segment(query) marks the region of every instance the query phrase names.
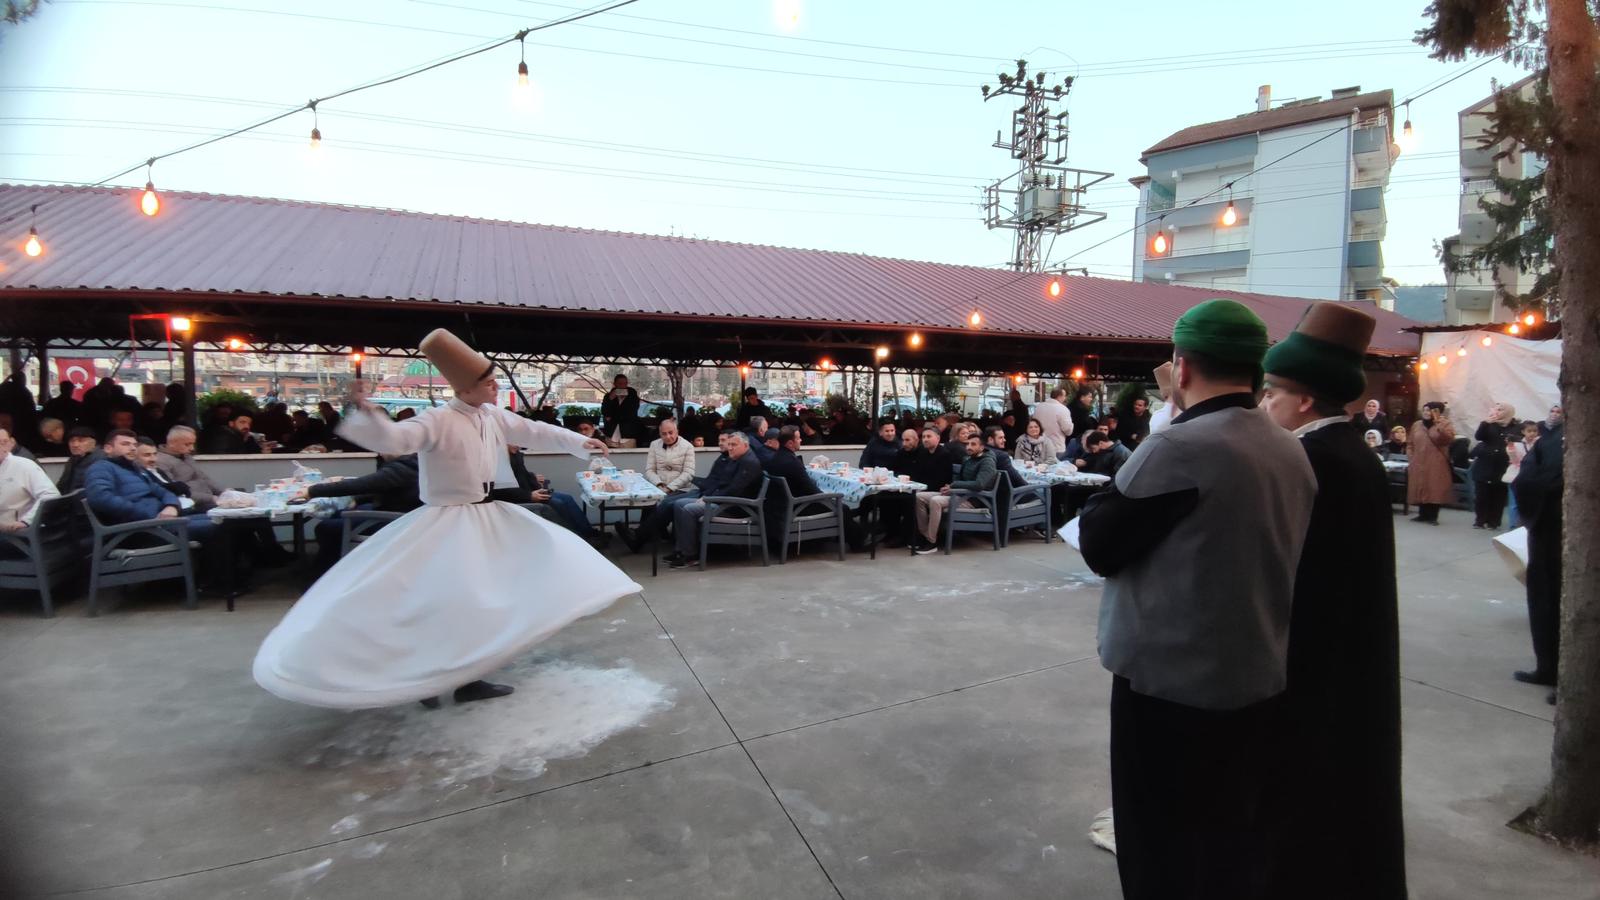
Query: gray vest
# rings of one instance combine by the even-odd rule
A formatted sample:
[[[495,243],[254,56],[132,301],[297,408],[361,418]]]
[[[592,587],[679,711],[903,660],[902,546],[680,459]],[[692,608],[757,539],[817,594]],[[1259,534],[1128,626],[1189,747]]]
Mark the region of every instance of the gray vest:
[[[1293,585],[1317,486],[1304,450],[1291,434],[1274,424],[1261,409],[1227,408],[1173,426],[1146,439],[1115,478],[1122,495],[1135,499],[1198,487],[1198,505],[1145,558],[1107,579],[1099,619],[1099,652],[1104,667],[1128,680],[1135,692],[1211,711],[1237,709],[1280,693],[1286,688],[1286,655]]]

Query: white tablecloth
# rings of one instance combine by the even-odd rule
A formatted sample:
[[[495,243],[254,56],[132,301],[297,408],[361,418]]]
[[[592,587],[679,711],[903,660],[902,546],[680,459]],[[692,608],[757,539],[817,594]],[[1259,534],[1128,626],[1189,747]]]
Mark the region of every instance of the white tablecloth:
[[[230,519],[268,518],[274,522],[288,522],[298,512],[317,518],[327,518],[335,512],[353,505],[353,499],[348,497],[311,498],[305,503],[273,508],[268,507],[214,508],[208,511],[207,515],[215,520]]]
[[[603,503],[609,508],[653,506],[665,498],[666,494],[659,488],[649,483],[640,473],[629,475],[620,474],[607,479],[597,475],[592,478],[579,478],[579,499],[588,507],[597,508]],[[595,488],[604,479],[621,483],[623,491],[600,491]]]
[[[825,469],[807,469],[812,479],[823,492],[837,493],[842,495],[845,507],[856,509],[866,497],[881,493],[913,493],[928,489],[925,484],[914,482],[901,482],[896,479],[882,484],[867,484],[861,480],[865,474],[864,470],[850,469],[841,474]]]
[[[1112,479],[1107,475],[1079,472],[1075,468],[1070,471],[1062,467],[1041,472],[1019,469],[1025,479],[1032,484],[1083,486],[1093,487],[1107,485]]]

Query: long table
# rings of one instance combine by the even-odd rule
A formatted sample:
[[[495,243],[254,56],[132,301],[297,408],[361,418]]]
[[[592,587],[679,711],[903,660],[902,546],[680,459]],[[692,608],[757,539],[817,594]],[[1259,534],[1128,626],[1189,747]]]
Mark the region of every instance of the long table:
[[[855,468],[835,469],[812,467],[807,469],[813,481],[822,491],[841,494],[846,508],[858,510],[867,498],[889,494],[913,496],[918,492],[927,490],[927,485],[909,480],[903,481],[893,475],[881,483],[871,478],[866,470]],[[870,507],[871,518],[868,524],[869,558],[876,559],[876,546],[880,540],[881,504],[875,503]],[[908,516],[906,521],[913,522],[915,517]]]

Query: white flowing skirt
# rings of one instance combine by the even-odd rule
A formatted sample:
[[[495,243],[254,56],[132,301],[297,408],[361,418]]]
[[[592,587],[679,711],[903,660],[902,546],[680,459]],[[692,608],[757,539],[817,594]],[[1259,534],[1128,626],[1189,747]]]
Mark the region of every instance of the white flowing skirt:
[[[357,546],[311,587],[263,642],[253,664],[253,677],[264,689],[287,700],[323,707],[357,709],[395,705],[437,696],[494,671],[575,620],[602,611],[620,598],[641,591],[641,587],[576,535],[512,504],[498,502],[455,506],[425,506],[394,521]]]

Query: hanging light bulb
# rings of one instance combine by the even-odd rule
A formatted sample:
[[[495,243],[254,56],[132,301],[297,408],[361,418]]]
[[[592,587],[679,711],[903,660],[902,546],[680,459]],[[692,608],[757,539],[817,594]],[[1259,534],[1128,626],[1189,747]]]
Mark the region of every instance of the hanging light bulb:
[[[1405,117],[1400,136],[1397,142],[1403,152],[1412,152],[1419,144],[1419,137],[1413,125],[1409,115],[1409,100],[1405,104]]]
[[[1048,286],[1048,293],[1052,298],[1059,297],[1062,291],[1062,286],[1059,279],[1052,279]]]
[[[1071,373],[1071,377],[1075,380],[1082,380],[1085,375],[1085,370],[1082,368],[1074,368]]]
[[[1481,341],[1481,345],[1486,348],[1491,346],[1493,342],[1492,337],[1488,336],[1484,336]]]
[[[824,357],[819,364],[819,369],[824,372],[831,370],[833,366],[833,364],[830,358]]]
[[[1507,329],[1507,333],[1514,335],[1520,334],[1521,330],[1521,326],[1516,322],[1512,322]]]
[[[1170,246],[1164,231],[1158,231],[1152,242],[1152,248],[1154,255],[1161,256],[1166,254]]]
[[[979,311],[975,310],[969,315],[968,320],[969,324],[973,327],[977,327],[981,325],[983,320],[982,314]]]
[[[22,247],[23,251],[28,257],[37,258],[44,252],[44,247],[38,236],[36,225],[37,204],[32,204],[30,208],[30,224],[29,235]]]
[[[171,330],[180,333],[187,334],[192,328],[192,322],[191,318],[183,316],[172,316],[169,321]]]
[[[153,182],[148,181],[140,199],[140,208],[143,214],[149,217],[157,216],[161,205],[159,197],[153,186]]]
[[[322,137],[320,132],[316,101],[312,100],[308,104],[309,109],[313,112],[313,128],[310,134],[309,146],[312,151],[316,151],[320,150]]]
[[[1442,366],[1447,365],[1449,361],[1449,357],[1444,354],[1440,354],[1437,359],[1437,363]]]
[[[1537,322],[1537,316],[1533,313],[1529,313],[1523,317],[1523,324],[1527,327],[1532,328]]]
[[[225,345],[227,350],[232,351],[237,351],[241,350],[245,347],[245,343],[242,339],[235,337],[227,338]]]
[[[1419,370],[1424,371],[1429,370],[1429,364],[1425,361],[1421,361],[1418,365]]]
[[[923,343],[923,336],[918,332],[912,332],[908,338],[908,343],[911,348],[920,348]]]
[[[1230,227],[1236,224],[1238,220],[1238,215],[1233,201],[1230,199],[1221,217],[1221,224],[1226,227]]]
[[[875,358],[880,362],[888,358],[890,352],[888,346],[884,345],[880,345],[875,350]]]
[[[1468,352],[1466,348],[1464,347],[1458,349],[1457,354],[1458,357],[1466,357]]]
[[[1024,375],[1020,374],[1013,375],[1013,383],[1019,386],[1024,383],[1025,379]]]

